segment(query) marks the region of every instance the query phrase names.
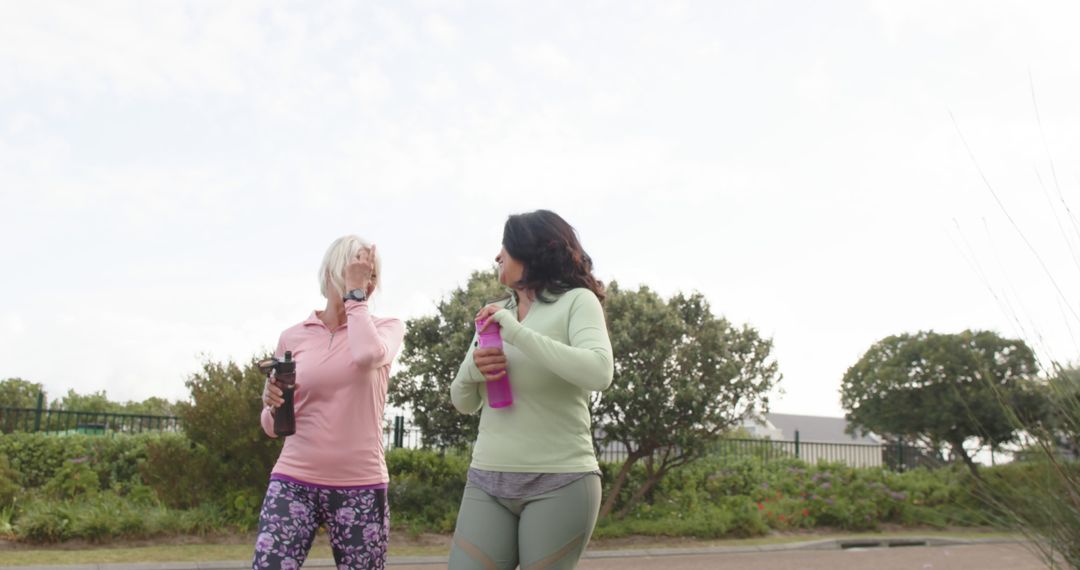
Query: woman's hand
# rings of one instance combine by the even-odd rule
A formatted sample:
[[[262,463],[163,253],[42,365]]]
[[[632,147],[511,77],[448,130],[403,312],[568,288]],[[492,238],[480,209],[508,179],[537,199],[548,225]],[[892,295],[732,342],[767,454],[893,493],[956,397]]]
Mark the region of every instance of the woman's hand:
[[[482,332],[488,328],[494,321],[492,321],[492,317],[495,313],[505,308],[497,304],[491,304],[482,308],[476,315],[475,320],[478,323],[484,322],[482,328],[477,332]]]
[[[269,408],[273,411],[284,403],[283,390],[281,386],[276,380],[272,380],[268,378],[264,384],[264,390],[262,396],[262,400],[265,406]],[[294,391],[298,385],[294,383]]]
[[[498,348],[476,348],[473,352],[474,362],[487,381],[493,381],[501,379],[506,374],[507,360],[502,349]]]
[[[356,289],[363,289],[369,297],[374,289],[375,279],[378,277],[374,274],[376,247],[373,243],[370,247],[360,249],[352,260],[350,260],[345,269],[345,276],[346,292]]]

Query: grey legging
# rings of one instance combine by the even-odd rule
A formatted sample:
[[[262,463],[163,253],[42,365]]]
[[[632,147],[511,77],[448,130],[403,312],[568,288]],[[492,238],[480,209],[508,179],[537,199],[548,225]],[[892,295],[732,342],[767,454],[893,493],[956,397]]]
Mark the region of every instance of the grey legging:
[[[601,485],[599,476],[591,474],[553,491],[524,499],[504,499],[493,497],[471,483],[466,485],[458,517],[449,564],[449,570],[511,570],[520,563],[522,570],[571,569],[575,567],[587,544],[595,526],[601,498]]]

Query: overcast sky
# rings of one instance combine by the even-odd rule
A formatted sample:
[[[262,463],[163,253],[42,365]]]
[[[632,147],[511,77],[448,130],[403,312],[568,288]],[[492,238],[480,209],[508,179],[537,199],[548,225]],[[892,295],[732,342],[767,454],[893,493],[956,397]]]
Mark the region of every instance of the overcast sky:
[[[45,384],[51,396],[105,389],[113,399],[186,398],[185,380],[203,357],[246,359],[322,304],[315,270],[329,241],[351,232],[376,242],[384,258],[384,288],[376,300],[377,313],[405,318],[423,315],[473,270],[491,267],[506,215],[538,208],[554,209],[576,226],[603,279],[671,292],[700,290],[718,313],[772,336],[786,394],[773,397],[774,412],[840,415],[839,379],[873,342],[892,333],[980,328],[1029,339],[1045,359],[1076,360],[1080,281],[1080,10],[1074,2],[400,2],[4,2],[0,0],[0,377],[18,376]],[[967,153],[961,134],[1000,200],[1000,206]]]

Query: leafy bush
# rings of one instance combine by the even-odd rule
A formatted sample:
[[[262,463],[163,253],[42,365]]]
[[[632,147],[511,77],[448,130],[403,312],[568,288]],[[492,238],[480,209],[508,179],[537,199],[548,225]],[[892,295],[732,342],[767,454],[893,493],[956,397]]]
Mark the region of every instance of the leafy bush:
[[[140,464],[139,474],[143,482],[155,491],[157,496],[166,507],[178,509],[189,509],[208,502],[212,502],[219,497],[216,475],[219,469],[214,460],[205,447],[194,444],[186,436],[179,434],[162,434],[146,441],[145,448],[145,460]]]
[[[24,487],[39,487],[54,477],[57,471],[61,469],[67,459],[85,456],[89,437],[81,435],[74,435],[67,437],[60,437],[39,433],[12,433],[0,436],[0,455],[6,456],[11,465],[20,475],[19,484]]]
[[[796,459],[784,459],[767,462],[754,457],[737,459],[721,456],[712,456],[672,472],[656,489],[651,502],[632,510],[624,526],[615,521],[605,521],[606,533],[630,532],[620,527],[643,530],[641,520],[664,520],[673,525],[661,534],[684,532],[694,536],[720,536],[714,533],[749,536],[771,529],[778,530],[824,527],[852,530],[871,530],[883,523],[911,525],[986,524],[986,509],[971,494],[970,474],[952,469],[930,471],[921,469],[900,473],[879,469],[853,468],[837,463],[826,463],[810,466]],[[707,524],[686,522],[702,518],[717,519]],[[733,513],[738,516],[728,529],[723,524]],[[604,465],[605,481],[612,469]],[[753,517],[746,514],[747,505],[751,507]],[[632,473],[630,477],[642,477],[643,473]]]
[[[120,495],[133,496],[137,500],[145,500],[150,496],[171,508],[188,509],[204,503],[219,500],[229,494],[222,484],[220,474],[229,467],[220,463],[203,446],[195,445],[182,433],[149,433],[134,435],[89,436],[80,434],[60,436],[37,433],[14,433],[0,436],[0,481],[0,499],[21,489],[42,489],[46,496],[59,499],[70,498],[100,490],[111,490]],[[268,478],[269,470],[261,478]]]
[[[58,500],[66,500],[84,496],[94,496],[99,492],[101,484],[97,473],[84,461],[68,461],[66,465],[56,472],[53,478],[44,485],[43,490],[47,497]]]
[[[13,433],[0,436],[0,455],[7,457],[12,467],[19,472],[19,485],[29,488],[40,487],[56,477],[57,473],[73,460],[84,460],[95,472],[103,488],[138,483],[139,466],[146,458],[145,443],[161,436],[157,434],[140,434],[136,435],[114,434],[107,436],[99,436],[76,434],[61,436],[43,433]]]
[[[139,466],[146,461],[146,443],[162,436],[155,433],[148,433],[135,435],[87,436],[89,464],[98,475],[102,488],[126,489],[140,483]]]
[[[7,511],[0,502],[0,532],[12,532],[20,541],[53,542],[76,538],[95,541],[177,534],[196,534],[254,527],[269,469],[245,487],[233,488],[231,480],[218,480],[229,465],[205,447],[178,433],[100,438],[89,436],[62,437],[21,434],[0,436],[0,477],[0,500],[8,496]],[[918,469],[903,473],[825,463],[811,466],[794,459],[734,458],[717,454],[673,471],[623,518],[601,520],[595,536],[614,537],[636,534],[701,537],[758,536],[773,530],[824,528],[867,530],[885,523],[903,525],[983,525],[992,519],[986,497],[972,492],[976,485],[969,472],[959,467],[932,471]],[[396,449],[386,455],[390,477],[389,498],[395,526],[414,532],[452,532],[470,460],[463,454]],[[1010,464],[980,471],[996,492],[993,501],[1022,501],[1023,491],[1047,476],[1044,466]],[[624,493],[645,477],[644,468],[635,465]],[[610,489],[614,466],[601,464],[605,494]],[[3,464],[17,461],[31,476]],[[13,484],[26,481],[41,481],[35,486]]]
[[[619,519],[609,517],[600,521],[593,535],[599,538],[617,538],[634,535],[708,538],[735,537],[750,537],[763,535],[769,531],[769,527],[761,513],[746,496],[725,497],[716,504],[703,505],[693,510],[679,510],[663,506],[641,505],[625,518]]]
[[[206,507],[184,511],[168,509],[157,504],[121,496],[111,491],[105,491],[93,497],[84,496],[74,500],[60,501],[44,498],[33,499],[23,509],[14,524],[15,535],[20,540],[37,543],[52,543],[75,539],[102,542],[117,538],[132,538],[136,539],[175,534],[200,534],[232,528],[215,507]]]
[[[182,420],[186,436],[197,446],[201,446],[210,456],[209,464],[217,468],[208,479],[214,482],[215,491],[225,495],[235,492],[245,492],[249,495],[263,495],[272,468],[281,450],[282,440],[268,437],[261,428],[259,418],[262,409],[261,396],[265,376],[259,371],[257,363],[270,355],[255,356],[242,367],[231,361],[222,363],[206,360],[201,371],[192,375],[186,383],[191,393],[191,403],[177,404],[177,411]]]
[[[1080,524],[1080,497],[1076,494],[1080,487],[1080,467],[1077,463],[1053,460],[1045,456],[1040,460],[1009,464],[983,474],[978,489],[978,497],[991,507],[993,522],[1005,528],[1019,530],[1028,535],[1047,561],[1064,559],[1069,567],[1080,568],[1080,540],[1077,535]]]
[[[386,454],[387,465],[391,481],[388,491],[388,498],[395,522],[416,531],[431,530],[438,532],[449,532],[453,530],[467,477],[468,457],[454,453],[443,455],[431,451],[395,449]]]

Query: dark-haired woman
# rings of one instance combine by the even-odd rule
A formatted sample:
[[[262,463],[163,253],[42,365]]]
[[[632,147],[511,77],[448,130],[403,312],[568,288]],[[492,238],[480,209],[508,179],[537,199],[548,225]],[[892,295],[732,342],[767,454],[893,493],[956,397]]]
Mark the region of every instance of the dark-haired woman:
[[[504,226],[502,248],[497,257],[499,281],[513,292],[508,300],[481,308],[476,321],[492,320],[500,325],[504,349],[470,347],[451,388],[452,402],[460,412],[470,414],[481,411],[480,425],[457,522],[449,565],[450,569],[507,569],[574,568],[585,549],[596,522],[601,493],[600,474],[593,447],[590,408],[590,393],[608,388],[613,378],[613,356],[602,307],[603,286],[592,274],[592,261],[582,248],[573,228],[554,212],[541,210],[509,217]],[[485,382],[500,379],[504,369],[509,373],[514,400],[510,407],[492,408],[486,404]]]

